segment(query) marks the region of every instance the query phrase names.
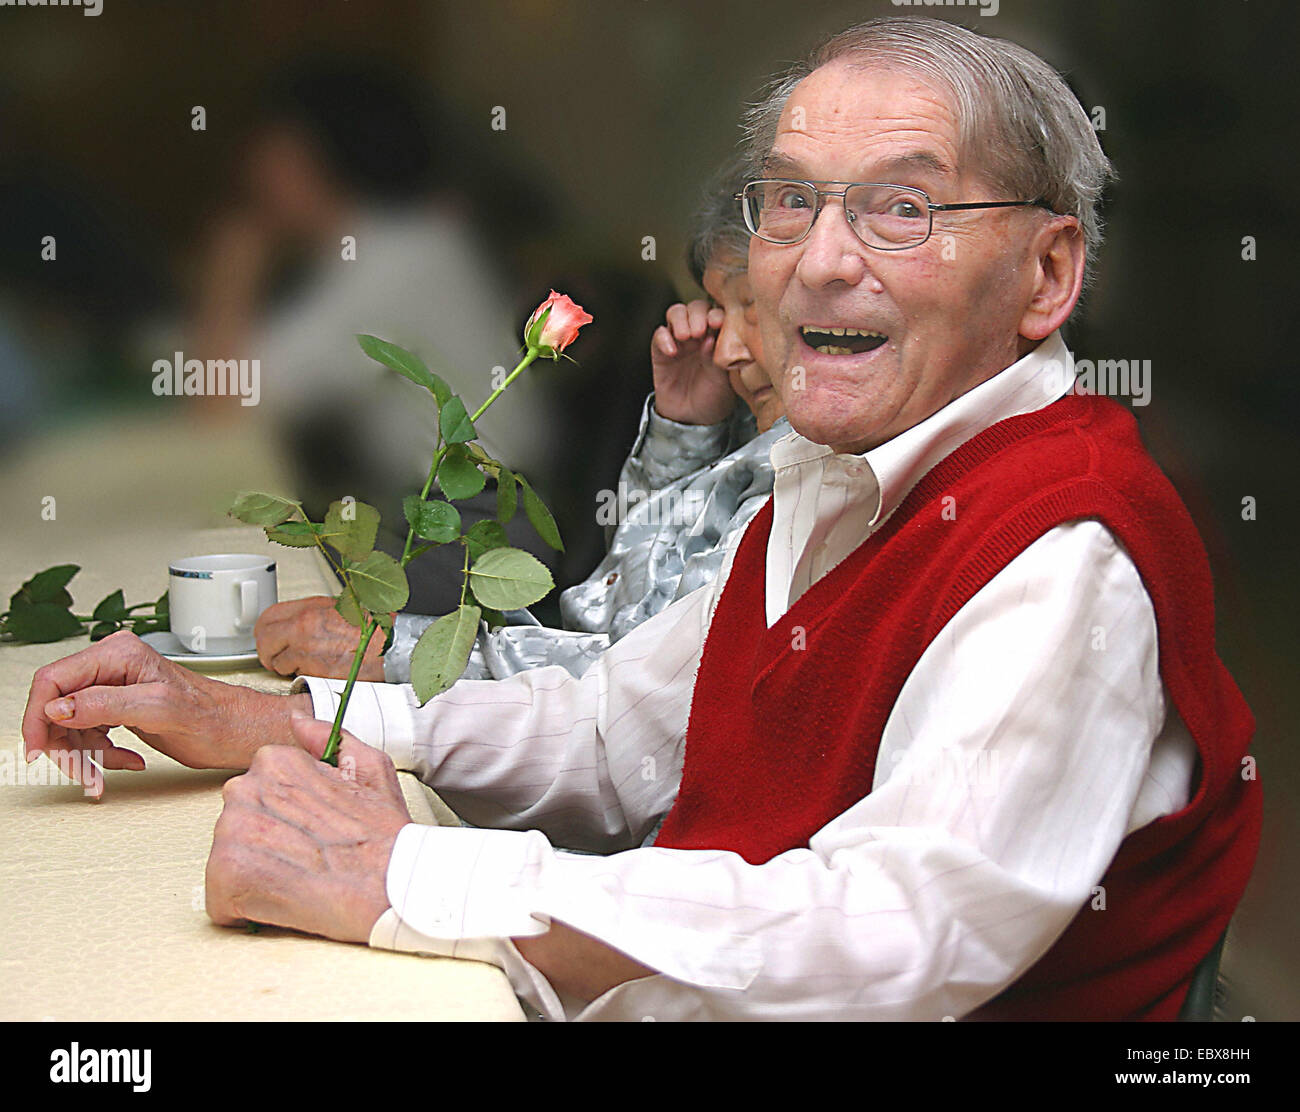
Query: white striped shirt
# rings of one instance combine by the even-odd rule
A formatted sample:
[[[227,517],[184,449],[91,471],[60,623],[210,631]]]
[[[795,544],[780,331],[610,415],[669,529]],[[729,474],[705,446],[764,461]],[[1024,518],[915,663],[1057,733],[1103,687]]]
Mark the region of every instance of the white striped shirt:
[[[872,791],[798,847],[757,866],[730,852],[636,847],[673,803],[680,780],[691,695],[707,628],[730,567],[617,642],[578,680],[555,666],[496,681],[463,681],[420,708],[409,686],[358,683],[345,726],[425,779],[478,830],[409,825],[399,834],[386,876],[391,909],[374,925],[371,946],[489,960],[501,965],[519,995],[551,1019],[936,1019],[967,1014],[1017,979],[1041,957],[1087,902],[1126,833],[1186,805],[1197,757],[1159,677],[1154,609],[1131,560],[1102,524],[1081,520],[1054,528],[1016,557],[952,618],[912,670],[884,727]],[[1041,408],[1066,392],[1072,359],[1056,333],[1032,353],[888,443],[859,456],[840,455],[792,433],[774,445],[774,516],[765,565],[768,626],[888,517],[923,474],[960,444],[1001,419]],[[508,939],[544,933],[552,919],[568,923],[659,972],[616,987],[589,1004],[562,999]],[[333,718],[340,681],[307,680],[318,717]]]

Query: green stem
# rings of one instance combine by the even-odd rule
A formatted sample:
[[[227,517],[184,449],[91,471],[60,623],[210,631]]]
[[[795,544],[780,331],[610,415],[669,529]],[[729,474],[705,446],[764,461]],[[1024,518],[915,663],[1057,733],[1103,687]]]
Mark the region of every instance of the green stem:
[[[326,747],[321,759],[325,763],[337,766],[337,753],[341,740],[342,722],[366,652],[375,632],[379,628],[378,624],[373,618],[369,618],[365,627],[357,650],[354,657],[339,704]]]
[[[340,562],[335,561],[329,550],[319,535],[313,529],[313,539],[318,550],[333,569],[337,575],[344,583],[346,588],[348,582],[345,571]],[[302,515],[303,521],[309,525],[313,524],[300,505],[298,509]]]
[[[470,419],[472,424],[477,421],[523,370],[527,368],[539,356],[539,349],[530,349],[503,382],[474,413]],[[439,467],[448,448],[440,442],[435,451],[431,467],[420,495],[421,502],[426,500],[434,482]],[[409,528],[400,564],[405,568],[414,557],[412,550],[415,538],[414,527]]]
[[[425,483],[420,495],[420,501],[425,501],[433,484],[437,471],[446,452],[446,447],[439,442],[434,454],[432,465]],[[415,536],[414,526],[409,526],[403,553],[400,563],[404,569],[413,557],[411,551]]]
[[[531,348],[516,367],[504,381],[500,387],[496,389],[471,417],[471,423],[475,423],[495,400],[499,397],[517,376],[539,356],[540,350],[535,348]]]
[[[368,646],[379,626],[373,617],[368,617],[343,690],[322,761],[332,765],[337,765],[337,752],[341,741],[342,723]],[[470,418],[471,423],[476,422],[522,371],[528,367],[541,354],[537,348],[531,348],[516,367]],[[435,480],[438,469],[447,451],[440,436],[426,481],[420,495],[421,502],[426,500]],[[404,569],[413,557],[412,549],[415,539],[414,526],[409,528],[400,564]],[[465,545],[461,602],[462,607],[467,596],[469,567],[469,547]],[[318,540],[318,547],[324,552],[324,545]]]

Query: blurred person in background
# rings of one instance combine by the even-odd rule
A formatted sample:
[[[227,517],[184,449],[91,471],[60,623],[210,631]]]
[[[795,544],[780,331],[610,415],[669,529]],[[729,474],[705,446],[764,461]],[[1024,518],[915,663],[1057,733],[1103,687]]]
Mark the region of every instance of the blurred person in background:
[[[513,300],[475,230],[478,209],[473,190],[463,187],[456,155],[444,147],[421,97],[401,76],[356,62],[315,59],[296,64],[271,81],[244,146],[230,208],[214,223],[201,264],[190,341],[201,359],[257,358],[261,366],[261,406],[294,463],[298,495],[314,517],[345,494],[375,505],[384,517],[378,546],[396,556],[406,535],[400,499],[423,484],[435,442],[435,409],[410,383],[364,356],[354,335],[367,332],[414,350],[473,408],[492,391],[494,366],[513,365],[521,334],[508,309]],[[536,375],[523,376],[480,422],[480,439],[488,451],[524,473],[544,492],[551,486],[547,389]],[[411,606],[433,613],[452,609],[459,598],[460,553],[435,550],[411,568]],[[460,505],[465,526],[496,511],[492,484],[481,495]],[[510,526],[511,542],[549,561],[552,555],[523,522]],[[289,288],[273,298],[272,279],[291,266]],[[217,398],[217,407],[228,412],[239,407]]]
[[[749,237],[734,197],[747,179],[743,164],[732,164],[716,175],[705,195],[687,250],[691,273],[710,298],[672,305],[650,341],[655,390],[644,403],[639,435],[621,471],[617,489],[603,493],[608,541],[608,552],[593,572],[559,598],[564,629],[545,627],[526,609],[507,613],[509,623],[490,632],[482,626],[464,679],[502,679],[525,670],[559,663],[577,677],[615,641],[647,619],[716,576],[725,552],[772,492],[771,445],[790,429],[764,363],[747,271]],[[320,596],[280,603],[264,613],[257,626],[259,656],[265,666],[280,673],[345,678],[359,634],[335,612],[332,598]],[[411,612],[398,614],[392,644],[383,656],[376,641],[360,673],[361,679],[409,683],[411,651],[434,617]]]

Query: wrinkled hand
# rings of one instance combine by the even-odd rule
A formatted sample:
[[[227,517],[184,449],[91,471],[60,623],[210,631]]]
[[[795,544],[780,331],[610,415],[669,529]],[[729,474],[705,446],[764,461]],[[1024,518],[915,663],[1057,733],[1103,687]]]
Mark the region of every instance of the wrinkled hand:
[[[397,833],[411,820],[390,757],[344,732],[337,769],[319,762],[330,731],[330,723],[306,718],[293,721],[292,727],[298,746],[267,746],[257,753],[247,774],[228,780],[223,790],[225,806],[216,826],[206,873],[206,910],[215,923],[228,926],[250,921],[285,927],[348,942],[367,942],[373,925],[389,906],[384,880]]]
[[[652,334],[651,349],[655,391],[655,409],[663,417],[686,424],[716,424],[726,419],[735,406],[736,398],[726,371],[715,365],[712,358],[718,334],[725,320],[723,311],[703,300],[696,300],[686,304],[676,303],[667,310],[665,323]]]
[[[274,604],[264,611],[256,623],[254,632],[259,659],[265,668],[282,675],[303,675],[342,679],[347,677],[362,632],[341,617],[335,609],[333,599],[324,595]],[[358,676],[362,681],[384,682],[382,656],[384,638],[380,630],[371,639]]]
[[[106,731],[122,725],[151,746],[191,768],[247,768],[258,747],[277,741],[291,743],[290,718],[311,713],[310,697],[268,695],[198,675],[161,656],[132,633],[120,631],[75,654],[40,668],[34,675],[22,723],[22,734],[29,763],[44,753],[97,798],[103,792],[103,779],[93,761],[108,769],[142,770],[146,765],[139,753],[115,745]]]

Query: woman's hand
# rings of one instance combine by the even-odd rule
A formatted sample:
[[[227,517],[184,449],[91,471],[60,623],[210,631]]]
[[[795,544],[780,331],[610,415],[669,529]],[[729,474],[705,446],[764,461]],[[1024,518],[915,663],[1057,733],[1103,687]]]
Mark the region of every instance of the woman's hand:
[[[362,632],[338,614],[332,598],[323,595],[274,604],[264,611],[257,621],[254,632],[259,659],[265,668],[282,675],[307,675],[326,678],[347,678]],[[384,682],[382,654],[384,639],[381,633],[371,638],[358,678],[365,681]]]
[[[655,391],[655,409],[661,416],[680,423],[705,425],[719,423],[729,416],[736,404],[736,397],[726,371],[718,367],[712,359],[719,329],[724,322],[723,310],[697,299],[687,304],[676,303],[667,310],[665,322],[652,335],[651,350]]]

